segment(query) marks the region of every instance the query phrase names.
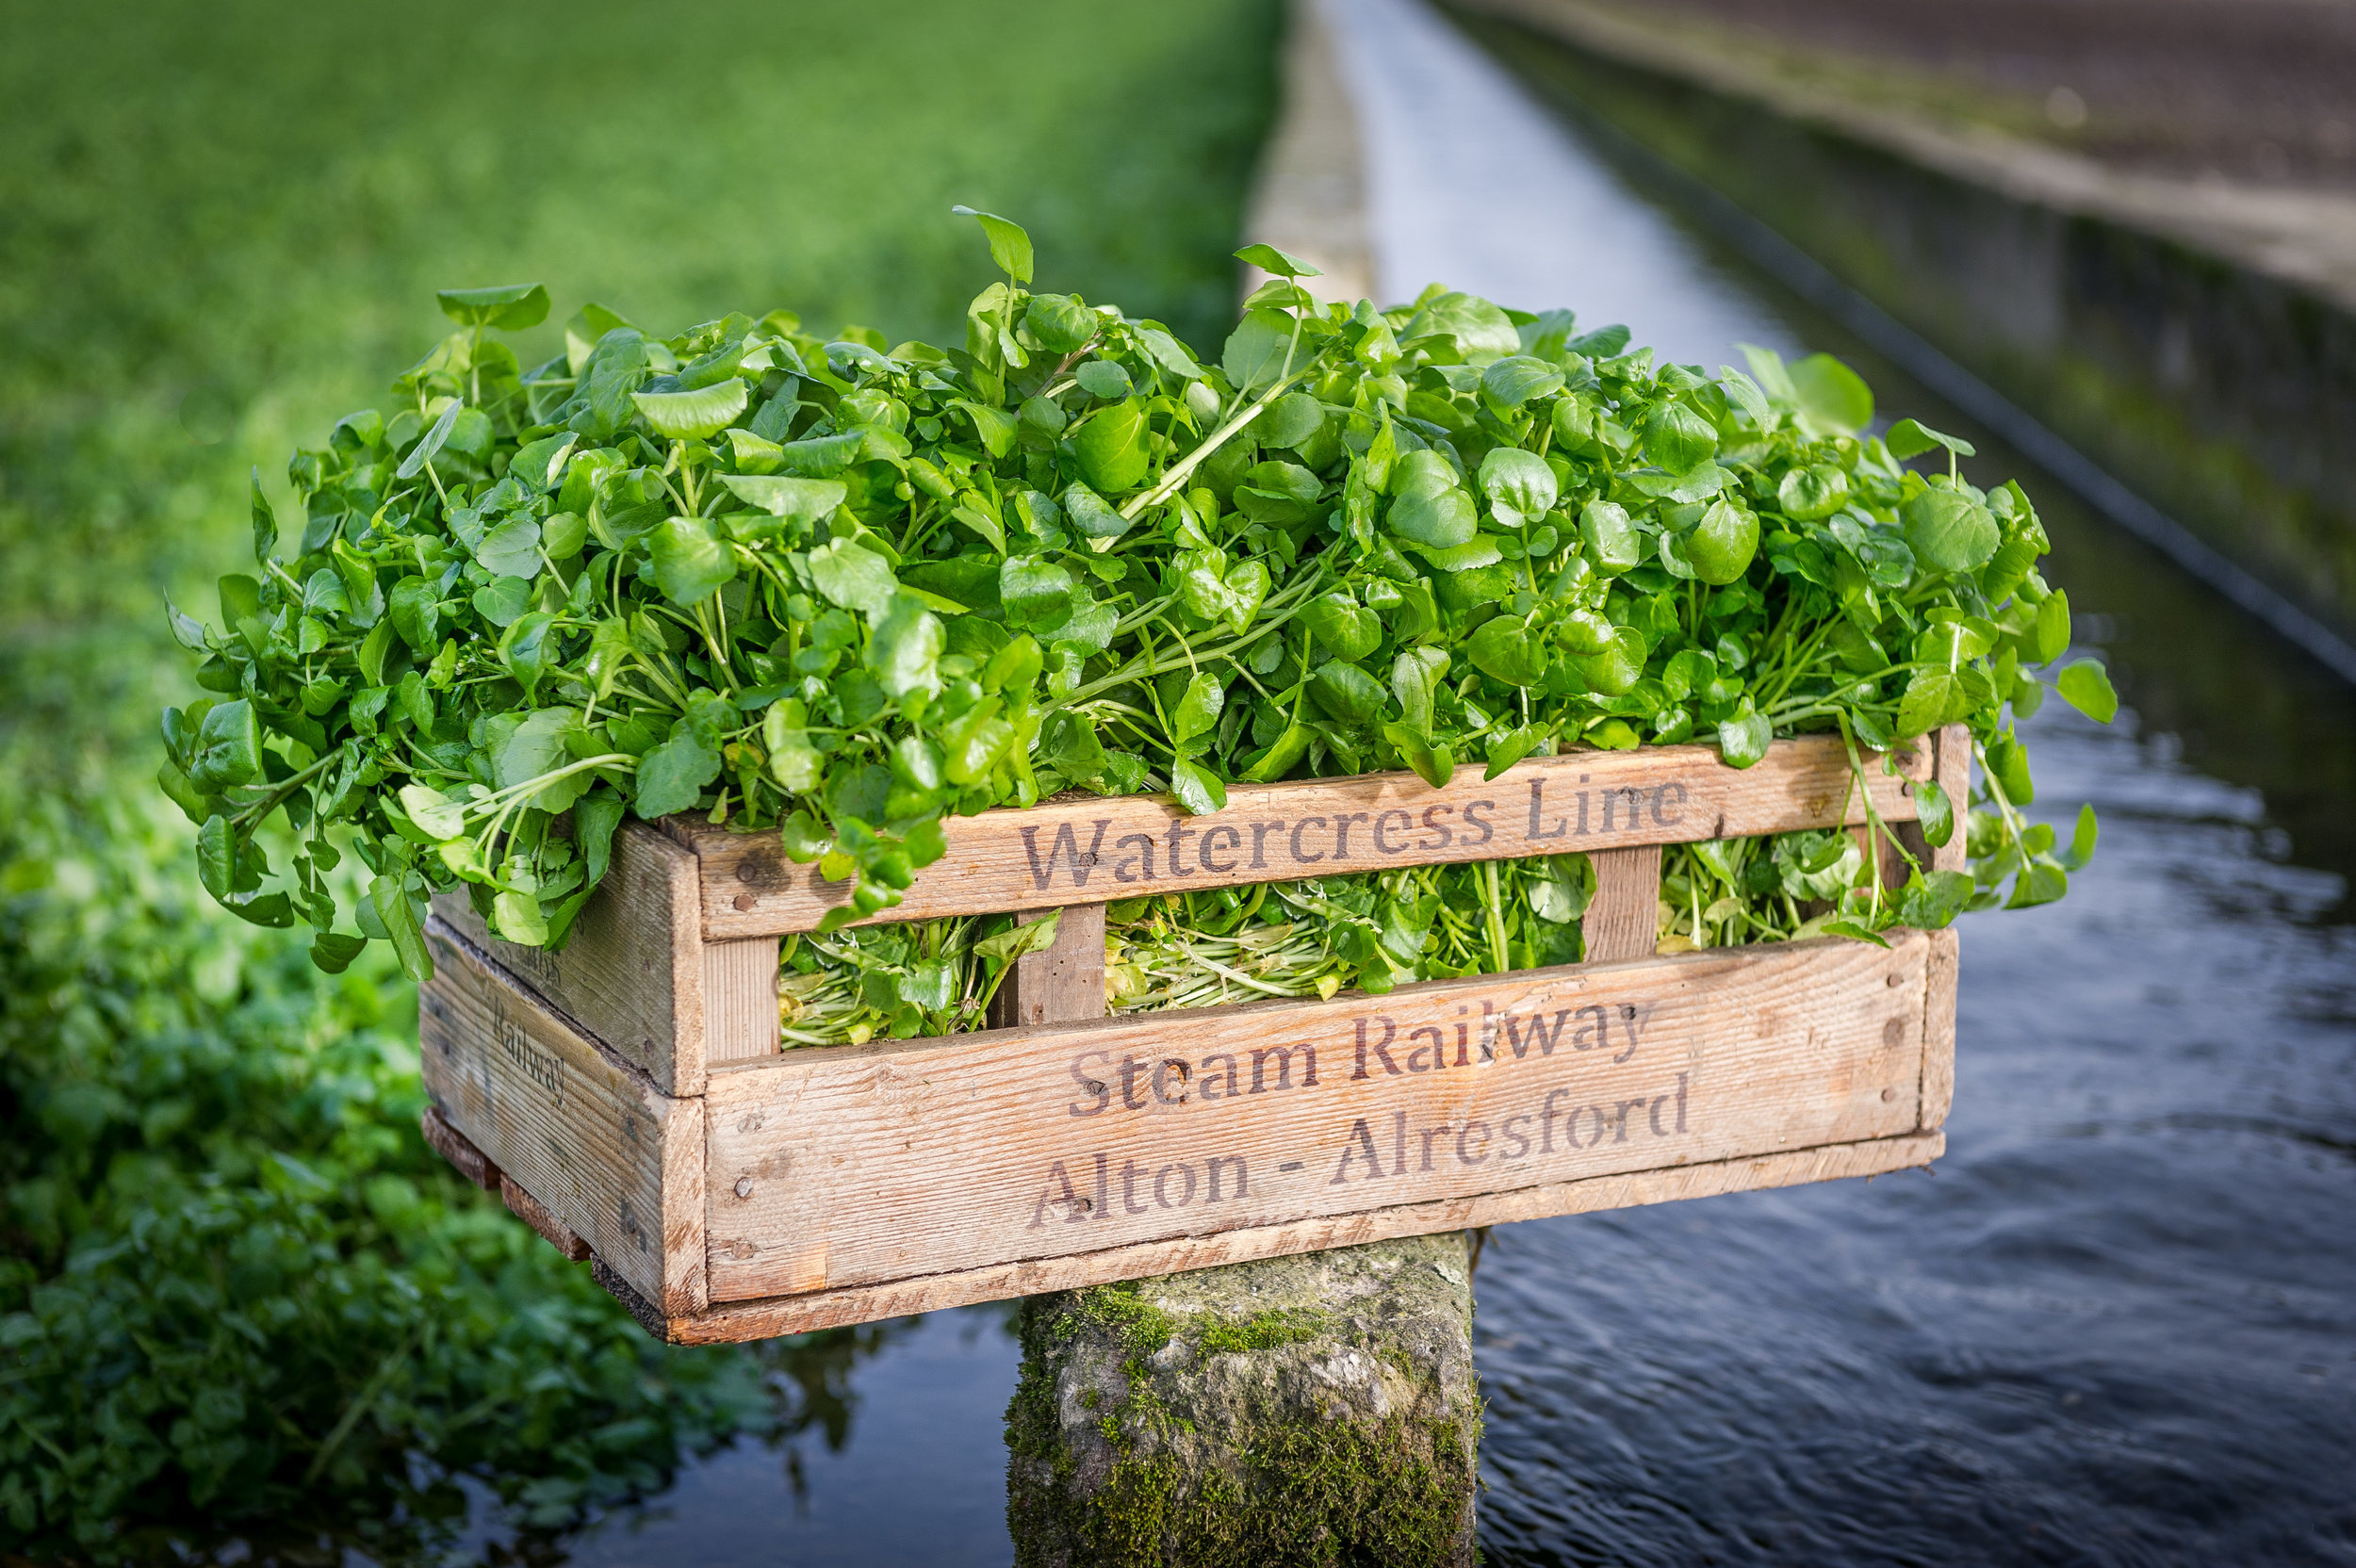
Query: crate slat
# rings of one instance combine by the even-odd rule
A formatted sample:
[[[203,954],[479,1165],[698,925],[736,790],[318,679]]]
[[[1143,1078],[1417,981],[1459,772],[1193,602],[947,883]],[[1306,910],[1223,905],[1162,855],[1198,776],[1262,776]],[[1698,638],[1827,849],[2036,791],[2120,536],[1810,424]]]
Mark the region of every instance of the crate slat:
[[[736,1343],[987,1301],[1439,1232],[1879,1174],[1928,1166],[1945,1152],[1944,1135],[1929,1132],[1735,1159],[1546,1184],[1511,1192],[1386,1206],[1362,1213],[1259,1226],[934,1274],[880,1284],[822,1290],[800,1296],[716,1303],[704,1315],[663,1318],[647,1309],[637,1313],[649,1331],[681,1344]]]
[[[441,1117],[512,1184],[646,1297],[675,1315],[705,1307],[704,1100],[663,1095],[643,1072],[581,1036],[435,918],[426,929],[435,973],[419,988],[421,1066],[426,1088]]]
[[[709,1084],[711,1288],[714,1302],[839,1288],[1229,1230],[1908,1134],[1921,1125],[1929,939],[1903,932],[1889,950],[1841,939],[1577,966],[1408,987],[1384,996],[1249,1004],[907,1042],[798,1050],[759,1070],[714,1073]]]
[[[1529,759],[1489,782],[1477,765],[1463,766],[1444,790],[1404,772],[1230,789],[1226,810],[1192,817],[1162,796],[1064,800],[947,820],[948,853],[876,921],[928,919],[1417,865],[1496,859],[1800,830],[1865,821],[1863,799],[1852,797],[1847,757],[1837,735],[1779,741],[1749,770],[1726,768],[1710,746],[1655,747]],[[774,833],[739,833],[676,817],[663,825],[700,861],[704,939],[777,936],[812,929],[849,890],[784,858]],[[1911,820],[1915,811],[1903,785],[1931,773],[1931,745],[1902,751],[1902,777],[1884,777],[1874,754],[1864,754],[1875,807],[1887,821]]]
[[[1594,852],[1590,857],[1596,878],[1595,893],[1582,919],[1583,952],[1588,962],[1600,962],[1648,956],[1654,952],[1658,925],[1662,848],[1658,844]]]

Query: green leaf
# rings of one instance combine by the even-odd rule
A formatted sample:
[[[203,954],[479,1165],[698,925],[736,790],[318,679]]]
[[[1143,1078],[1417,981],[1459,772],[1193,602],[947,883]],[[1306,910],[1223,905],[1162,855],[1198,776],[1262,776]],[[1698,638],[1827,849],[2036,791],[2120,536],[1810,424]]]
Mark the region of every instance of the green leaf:
[[[409,821],[434,841],[452,841],[464,837],[466,832],[466,801],[447,798],[441,792],[424,785],[404,785],[399,792],[399,799]]]
[[[693,733],[684,718],[675,725],[670,738],[642,758],[637,767],[635,810],[642,819],[651,820],[694,808],[703,789],[718,779],[723,765],[719,750]]]
[[[1522,726],[1491,741],[1487,748],[1484,780],[1493,781],[1529,755],[1547,734],[1546,727],[1535,724]]]
[[[1500,521],[1508,528],[1517,528],[1543,516],[1554,506],[1560,490],[1556,476],[1545,460],[1531,452],[1511,447],[1493,448],[1481,464],[1478,480]]]
[[[432,977],[433,966],[424,941],[420,921],[405,886],[405,877],[398,874],[373,877],[369,890],[369,902],[394,950],[404,976],[420,983]]]
[[[1239,634],[1246,630],[1268,594],[1272,581],[1266,563],[1256,558],[1226,564],[1221,551],[1190,551],[1179,558],[1181,600],[1188,611],[1208,621],[1224,622]]]
[[[1686,475],[1715,455],[1718,442],[1715,429],[1697,413],[1679,401],[1668,401],[1655,406],[1644,423],[1644,454],[1646,459],[1671,475]]]
[[[941,690],[938,663],[946,643],[942,623],[914,596],[904,593],[893,598],[890,610],[872,633],[864,665],[896,702],[921,691],[929,696]]]
[[[251,491],[251,514],[254,551],[257,564],[267,564],[274,553],[279,534],[279,523],[260,483],[257,466],[250,470]]]
[[[1052,947],[1056,939],[1061,910],[1057,909],[1034,922],[1018,924],[995,936],[976,941],[973,950],[977,957],[1006,964],[1032,951]]]
[[[1478,514],[1472,498],[1457,484],[1454,471],[1437,452],[1423,450],[1407,454],[1394,473],[1395,498],[1384,519],[1387,530],[1413,543],[1437,548],[1448,548],[1470,543],[1478,528]]]
[[[453,399],[444,407],[435,422],[411,450],[396,471],[396,479],[404,481],[417,477],[448,442],[464,406]]]
[[[1819,423],[1840,431],[1858,432],[1873,421],[1874,403],[1870,387],[1853,369],[1829,354],[1819,352],[1789,366],[1788,375],[1800,407]]]
[[[655,529],[647,538],[652,574],[656,585],[675,603],[689,607],[708,597],[738,575],[735,552],[710,517],[673,516]]]
[[[1324,407],[1314,395],[1304,392],[1293,392],[1278,399],[1261,415],[1252,429],[1263,449],[1293,449],[1311,439],[1323,428],[1326,418]]]
[[[1983,744],[1982,753],[1988,773],[2003,791],[2006,799],[2016,808],[2033,803],[2035,797],[2034,785],[2028,765],[2025,748],[2012,735],[1998,735]]]
[[[1611,577],[1635,568],[1644,559],[1644,537],[1635,527],[1625,508],[1614,502],[1591,499],[1581,510],[1579,527],[1583,553],[1597,573]]]
[[[1193,355],[1168,332],[1150,327],[1137,330],[1137,338],[1151,358],[1164,369],[1184,381],[1199,381],[1206,374]]]
[[[1934,848],[1943,847],[1952,840],[1955,825],[1954,805],[1941,786],[1933,780],[1923,780],[1915,784],[1913,793],[1918,824],[1925,842]]]
[[[1207,768],[1195,761],[1184,758],[1173,760],[1170,767],[1172,792],[1190,814],[1202,815],[1224,809],[1228,802],[1224,783]]]
[[[1726,765],[1739,769],[1747,769],[1764,759],[1772,740],[1772,727],[1766,715],[1755,710],[1750,697],[1746,694],[1741,700],[1735,714],[1719,722],[1718,743],[1722,760]]]
[[[1958,572],[1975,571],[1993,556],[2002,539],[1996,522],[1984,506],[1955,490],[1934,485],[1901,505],[1900,512],[1907,545],[1919,562],[1936,570]]]
[[[495,773],[500,790],[513,789],[562,769],[574,760],[573,746],[586,739],[580,710],[566,706],[534,710],[524,715],[496,757]],[[551,814],[568,808],[597,781],[585,770],[532,791],[526,804]],[[435,838],[454,837],[427,828]]]
[[[1969,694],[1955,675],[1942,668],[1919,669],[1911,678],[1900,700],[1895,739],[1902,740],[1923,734],[1962,718],[1970,710]]]
[[[1182,751],[1189,748],[1190,743],[1215,731],[1225,702],[1225,691],[1218,679],[1205,671],[1193,676],[1170,716],[1170,738]]]
[[[1124,517],[1086,484],[1074,483],[1064,491],[1060,503],[1063,514],[1073,529],[1087,537],[1103,539],[1119,538],[1132,527],[1132,519]]]
[[[1072,615],[1078,586],[1068,569],[1046,556],[1007,556],[999,571],[999,595],[1007,625],[1014,628],[1043,630],[1061,625]]]
[[[1452,777],[1456,763],[1451,751],[1448,746],[1433,743],[1426,734],[1405,723],[1389,723],[1383,727],[1383,736],[1415,773],[1433,788],[1444,788]]]
[[[541,568],[539,550],[541,529],[539,523],[528,517],[516,517],[487,531],[475,551],[476,561],[496,576],[531,580],[538,575]]]
[[[1548,662],[1548,652],[1543,637],[1533,636],[1519,618],[1509,615],[1499,615],[1482,623],[1472,634],[1466,653],[1476,668],[1497,679],[1517,687],[1532,687],[1544,679]]]
[[[212,793],[252,782],[262,774],[261,736],[256,713],[250,702],[242,698],[216,705],[204,715],[188,775],[200,791]]]
[[[1277,311],[1261,308],[1250,310],[1225,342],[1221,363],[1231,382],[1245,397],[1258,394],[1283,378],[1297,327],[1292,318]]]
[[[2040,665],[2050,663],[2068,651],[2071,635],[2071,616],[2066,591],[2056,590],[2038,606],[2023,655],[2023,662]]]
[[[897,585],[889,562],[847,539],[836,539],[808,554],[810,576],[821,594],[832,603],[876,617],[888,612]]]
[[[1032,281],[1034,261],[1032,242],[1025,230],[1008,220],[962,205],[952,207],[953,215],[976,218],[986,234],[994,264],[1006,272],[1020,285]]]
[[[217,814],[210,817],[202,825],[197,840],[197,858],[201,884],[216,901],[226,903],[233,893],[237,859],[235,837],[226,819]]]
[[[468,598],[471,605],[485,621],[502,629],[512,626],[524,612],[531,600],[531,583],[524,579],[508,577],[497,579],[478,590]]]
[[[2055,681],[2055,688],[2059,694],[2075,709],[2100,723],[2109,724],[2118,713],[2119,700],[2103,666],[2094,660],[2081,660],[2063,670]]]
[[[2093,860],[2099,836],[2099,825],[2094,809],[2090,805],[2082,805],[2075,825],[2071,843],[2068,849],[2057,854],[2054,858],[2069,871],[2075,872],[2083,869]]]
[[[1895,423],[1884,438],[1886,447],[1893,458],[1905,460],[1941,447],[1962,456],[1975,455],[1975,449],[1970,442],[1937,432],[1909,417]]]
[[[485,326],[511,331],[527,329],[546,319],[550,308],[550,299],[544,285],[533,284],[437,291],[436,299],[444,314],[462,326]]]
[[[532,612],[520,615],[503,633],[499,644],[499,658],[523,686],[527,702],[536,700],[537,685],[547,673],[556,651],[551,639],[556,617],[548,612]]]
[[[1628,691],[1641,676],[1649,651],[1645,636],[1634,626],[1622,626],[1613,632],[1610,646],[1597,654],[1577,657],[1572,660],[1573,668],[1589,689],[1614,697]]]
[[[1301,612],[1301,620],[1319,646],[1339,661],[1353,663],[1373,651],[1381,638],[1381,624],[1371,611],[1360,606],[1346,589],[1332,590],[1314,600]]]
[[[310,952],[311,960],[321,972],[331,974],[341,974],[367,946],[368,939],[362,936],[321,930],[315,937]]]
[[[1357,665],[1331,660],[1313,673],[1308,681],[1309,695],[1319,709],[1337,721],[1353,725],[1366,725],[1380,713],[1386,698],[1383,687],[1366,671]]]
[[[1145,446],[1147,422],[1142,400],[1132,398],[1102,409],[1072,436],[1072,451],[1083,480],[1101,493],[1117,493],[1135,489],[1145,477],[1149,460]]]
[[[1481,378],[1482,390],[1496,402],[1509,408],[1518,408],[1534,399],[1550,396],[1564,385],[1564,374],[1560,367],[1539,358],[1517,354],[1503,358],[1486,368]]]
[[[1415,735],[1429,742],[1432,734],[1435,697],[1439,684],[1450,664],[1448,654],[1438,648],[1426,646],[1404,650],[1395,659],[1391,678],[1392,688],[1407,725]]]
[[[1677,542],[1698,580],[1712,585],[1727,585],[1742,577],[1756,554],[1759,534],[1757,517],[1748,511],[1721,498],[1711,501],[1693,530]]]
[[[1480,297],[1461,292],[1442,293],[1420,305],[1399,335],[1402,341],[1428,335],[1450,337],[1466,364],[1487,364],[1520,351],[1520,335],[1511,318],[1498,306]]]
[[[743,414],[749,397],[745,382],[732,376],[713,384],[691,390],[662,393],[632,392],[631,399],[643,417],[657,433],[672,439],[707,439],[727,428]]]
[[[1272,245],[1254,242],[1233,253],[1235,258],[1274,275],[1290,278],[1323,276],[1317,267]]]

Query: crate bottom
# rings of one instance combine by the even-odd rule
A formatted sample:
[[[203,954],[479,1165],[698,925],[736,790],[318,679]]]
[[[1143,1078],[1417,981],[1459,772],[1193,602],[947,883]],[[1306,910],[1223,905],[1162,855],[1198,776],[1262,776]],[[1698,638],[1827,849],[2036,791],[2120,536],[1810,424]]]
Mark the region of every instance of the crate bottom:
[[[1420,1234],[1876,1174],[1928,1166],[1945,1151],[1944,1132],[1934,1131],[1714,1162],[1595,1177],[1497,1193],[1391,1206],[1350,1215],[1226,1231],[890,1282],[728,1303],[691,1315],[667,1317],[601,1262],[592,1261],[593,1274],[654,1336],[682,1345],[744,1342],[988,1301]]]

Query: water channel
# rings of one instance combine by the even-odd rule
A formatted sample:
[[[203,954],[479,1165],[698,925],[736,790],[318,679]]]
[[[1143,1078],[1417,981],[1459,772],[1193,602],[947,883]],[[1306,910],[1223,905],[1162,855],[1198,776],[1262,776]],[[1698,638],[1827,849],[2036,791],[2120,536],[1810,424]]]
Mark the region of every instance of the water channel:
[[[2086,650],[2107,657],[2127,706],[2109,730],[2050,702],[2034,723],[2039,812],[2066,821],[2091,800],[2104,820],[2101,857],[2061,906],[1966,920],[1957,1091],[1947,1158],[1924,1173],[1511,1226],[1495,1233],[1478,1274],[1480,1364],[1488,1401],[1481,1540],[1489,1563],[2356,1563],[2356,697],[2183,573],[2076,507],[2067,490],[1683,221],[1643,171],[1536,103],[1499,64],[1412,0],[1334,0],[1330,8],[1364,124],[1383,289],[1405,298],[1433,277],[1520,306],[1576,305],[1589,326],[1620,319],[1670,358],[1714,368],[1742,341],[1839,352],[1869,377],[1888,413],[1911,413],[1980,442],[1975,478],[2020,477],[2040,506]],[[1002,1307],[898,1324],[828,1354],[833,1416],[777,1448],[749,1443],[690,1465],[667,1494],[525,1555],[597,1564],[692,1555],[701,1567],[1005,1563],[1000,1420],[1018,1360]],[[501,1552],[510,1535],[489,1508],[467,1550]]]

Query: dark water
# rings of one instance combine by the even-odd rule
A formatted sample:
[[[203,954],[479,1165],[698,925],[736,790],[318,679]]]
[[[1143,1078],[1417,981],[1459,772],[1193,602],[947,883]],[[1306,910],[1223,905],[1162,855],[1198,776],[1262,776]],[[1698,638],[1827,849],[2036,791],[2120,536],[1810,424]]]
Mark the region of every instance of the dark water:
[[[2107,731],[2050,702],[2033,726],[2039,811],[2065,822],[2090,799],[2104,822],[2100,858],[2063,905],[1966,922],[1956,1103],[1938,1171],[1506,1227],[1494,1233],[1479,1270],[1479,1356],[1489,1405],[1481,1542],[1491,1563],[2356,1563],[2356,937],[2348,893],[2356,864],[2356,698],[2172,567],[2084,514],[2058,486],[1654,204],[1655,191],[1531,104],[1493,63],[1403,0],[1346,0],[1332,7],[1366,121],[1387,291],[1409,295],[1434,275],[1531,307],[1565,301],[1709,366],[1733,358],[1729,339],[1833,349],[1868,374],[1884,404],[1982,442],[1975,477],[2019,476],[2041,507],[2086,648],[2106,656],[2128,706]],[[573,1561],[787,1565],[1005,1562],[1000,1418],[1017,1361],[1000,1309],[970,1309],[884,1333],[846,1374],[840,1443],[807,1437],[787,1453],[749,1445],[690,1467],[671,1493],[569,1544]]]

